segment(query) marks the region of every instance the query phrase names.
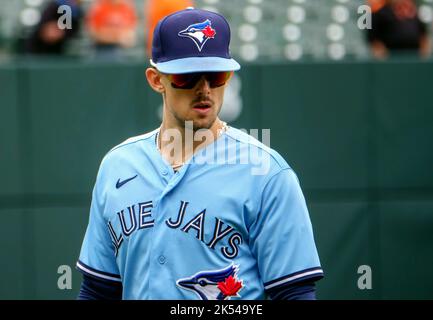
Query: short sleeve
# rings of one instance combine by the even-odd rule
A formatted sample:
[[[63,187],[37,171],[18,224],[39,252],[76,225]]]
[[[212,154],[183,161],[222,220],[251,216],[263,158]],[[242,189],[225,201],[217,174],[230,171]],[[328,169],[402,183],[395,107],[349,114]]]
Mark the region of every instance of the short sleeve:
[[[81,249],[80,255],[77,264],[77,269],[82,272],[92,277],[105,280],[120,282],[121,280],[116,262],[115,249],[112,238],[109,231],[109,225],[103,215],[104,202],[103,201],[104,198],[99,189],[98,183],[101,182],[97,180],[92,195],[92,199],[90,211],[89,221]]]
[[[315,244],[311,222],[305,200],[296,175],[291,168],[286,168],[273,175],[265,186],[262,193],[261,208],[256,219],[250,227],[250,243],[251,249],[258,261],[259,271],[266,291],[282,286],[306,280],[318,280],[324,276]]]

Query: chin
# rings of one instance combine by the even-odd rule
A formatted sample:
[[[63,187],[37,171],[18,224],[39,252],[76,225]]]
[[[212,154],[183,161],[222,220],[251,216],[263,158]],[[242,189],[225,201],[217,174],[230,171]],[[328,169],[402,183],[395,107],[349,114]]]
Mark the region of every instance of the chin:
[[[214,123],[216,119],[208,120],[209,119],[204,119],[202,120],[194,120],[193,123],[193,130],[196,131],[202,129],[210,129]]]
[[[185,126],[185,125],[187,121],[191,121],[193,124],[193,130],[196,131],[202,129],[210,129],[217,119],[217,114],[213,113],[204,115],[190,114],[183,117],[179,115],[175,114],[175,117],[179,126]]]

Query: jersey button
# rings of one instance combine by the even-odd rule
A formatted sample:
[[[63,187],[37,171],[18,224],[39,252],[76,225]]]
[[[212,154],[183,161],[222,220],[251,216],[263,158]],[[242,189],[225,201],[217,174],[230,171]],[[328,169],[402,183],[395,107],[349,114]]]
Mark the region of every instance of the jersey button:
[[[166,260],[165,256],[161,255],[160,257],[159,255],[158,261],[160,264],[164,264],[166,261]]]
[[[168,171],[164,169],[161,173],[162,173],[162,175],[166,176],[168,173]]]

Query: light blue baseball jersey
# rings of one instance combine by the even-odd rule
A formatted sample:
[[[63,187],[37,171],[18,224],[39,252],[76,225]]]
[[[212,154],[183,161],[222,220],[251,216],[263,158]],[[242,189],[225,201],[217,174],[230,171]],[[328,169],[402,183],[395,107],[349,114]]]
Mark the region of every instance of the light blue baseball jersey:
[[[320,279],[323,274],[314,240],[312,228],[305,200],[296,175],[283,158],[276,152],[240,130],[230,127],[216,141],[195,153],[191,160],[175,172],[159,152],[156,142],[157,130],[128,140],[112,149],[104,158],[100,166],[93,192],[89,221],[77,266],[80,271],[90,276],[109,281],[122,282],[124,299],[266,299],[268,290],[309,278]]]

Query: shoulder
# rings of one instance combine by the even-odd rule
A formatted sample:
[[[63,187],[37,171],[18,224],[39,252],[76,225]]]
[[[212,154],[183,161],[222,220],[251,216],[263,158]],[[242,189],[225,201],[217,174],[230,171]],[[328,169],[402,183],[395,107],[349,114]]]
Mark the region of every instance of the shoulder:
[[[141,142],[148,141],[155,137],[155,135],[158,131],[160,129],[156,129],[154,130],[137,136],[131,137],[127,139],[119,144],[113,147],[107,154],[108,154],[115,151],[116,150],[121,149],[128,146],[132,147],[138,143]]]
[[[157,134],[158,129],[153,130],[153,131],[140,135],[129,138],[117,145],[112,148],[106,153],[101,162],[101,166],[100,171],[104,167],[109,164],[116,164],[117,162],[121,162],[128,159],[132,159],[146,151],[150,147],[153,145],[156,132]]]
[[[226,134],[228,138],[233,140],[239,143],[241,147],[242,152],[247,152],[251,163],[256,164],[264,161],[268,161],[273,172],[274,171],[280,171],[286,169],[290,169],[289,165],[283,157],[275,150],[265,144],[261,142],[255,137],[249,134],[245,131],[232,127],[230,127]],[[270,134],[269,130],[263,130],[262,133],[262,139],[270,143]]]

